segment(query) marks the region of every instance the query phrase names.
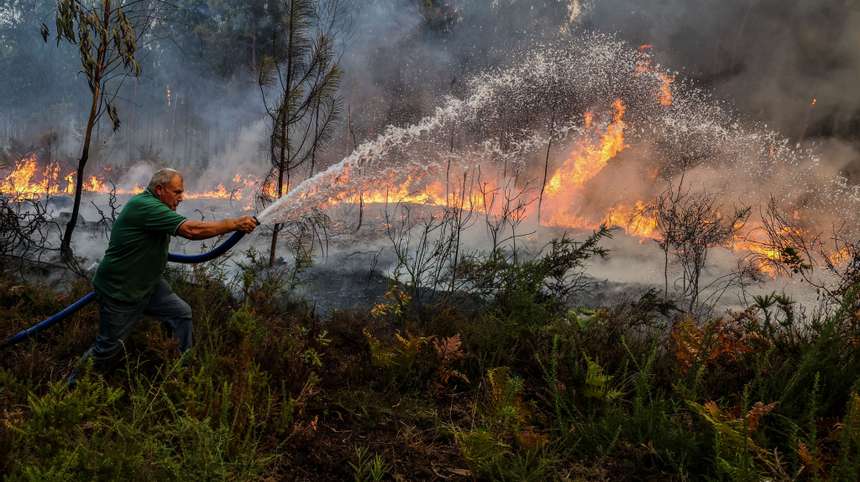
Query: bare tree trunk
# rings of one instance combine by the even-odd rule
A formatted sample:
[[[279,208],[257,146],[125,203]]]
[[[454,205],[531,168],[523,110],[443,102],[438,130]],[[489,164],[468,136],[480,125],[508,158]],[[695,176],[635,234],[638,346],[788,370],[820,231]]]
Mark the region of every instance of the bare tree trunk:
[[[445,178],[446,198],[446,207],[449,207],[450,201],[450,179],[451,159],[451,155],[454,149],[454,132],[453,127],[450,134],[449,149],[449,155],[447,161]]]
[[[699,255],[694,255],[693,264],[693,271],[691,274],[691,297],[689,311],[691,314],[697,306],[700,288],[700,281],[701,273],[705,265],[706,259],[706,254]],[[707,250],[707,247],[703,248]]]
[[[79,214],[85,168],[89,158],[89,153],[93,129],[95,124],[101,97],[101,86],[99,82],[96,82],[92,95],[91,109],[88,118],[82,150],[81,156],[79,160],[76,172],[75,195],[72,212],[69,220],[66,226],[60,248],[61,254],[64,260],[71,260],[73,256],[71,245],[71,238],[76,225]]]
[[[695,307],[697,303],[698,293],[698,276],[699,275],[695,274],[691,276],[690,288],[691,292],[690,298],[689,313],[693,313]]]
[[[355,133],[353,127],[351,118],[351,114],[350,105],[347,108],[347,126],[350,138],[352,142],[352,150],[354,151],[357,146],[357,141]],[[363,214],[364,208],[363,191],[359,191],[359,217],[355,232],[358,232],[362,226],[363,222]]]
[[[539,195],[537,213],[537,219],[538,225],[540,225],[540,221],[542,202],[548,175],[548,164],[553,140],[554,120],[555,113],[553,109],[551,120],[549,138],[545,158],[545,165],[541,187]]]
[[[453,293],[454,289],[460,252],[461,236],[463,228],[463,210],[465,202],[466,192],[467,173],[464,171],[459,205],[457,209],[456,228],[456,232],[454,242],[454,250],[453,261],[451,271],[451,278],[449,286],[449,292]]]
[[[664,249],[664,300],[668,300],[668,276],[669,254],[669,250],[668,245]]]
[[[295,52],[293,51],[294,27],[295,14],[293,1],[290,1],[289,24],[289,32],[287,49],[287,64],[286,83],[283,90],[284,94],[283,101],[279,114],[281,118],[281,137],[280,154],[278,168],[278,198],[283,197],[284,179],[285,170],[288,177],[288,186],[289,184],[289,140],[288,119],[290,112],[287,111],[292,87],[293,64]],[[279,232],[282,226],[280,223],[274,225],[270,250],[269,266],[273,266],[276,256],[277,241]]]
[[[363,196],[363,191],[359,196],[359,216],[358,223],[355,229],[355,232],[358,232],[362,226],[363,222],[364,201]]]
[[[551,150],[552,142],[552,138],[550,138],[547,146],[545,158],[545,165],[541,187],[539,195],[537,213],[537,219],[538,225],[540,225],[541,215],[542,202],[545,191],[546,184],[548,175],[548,164]]]
[[[285,158],[287,154],[286,146],[287,142],[286,138],[287,134],[287,120],[286,113],[283,113],[281,123],[281,143],[279,156],[278,175],[277,194],[279,198],[283,196],[284,186],[284,179],[285,171],[289,172],[286,164],[289,160]],[[282,225],[280,224],[274,224],[272,238],[270,248],[269,266],[273,266],[275,261],[278,236]]]

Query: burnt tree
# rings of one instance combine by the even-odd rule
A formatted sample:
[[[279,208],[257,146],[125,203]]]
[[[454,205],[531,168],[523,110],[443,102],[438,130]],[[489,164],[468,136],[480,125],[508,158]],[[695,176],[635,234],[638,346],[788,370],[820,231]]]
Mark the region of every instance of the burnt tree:
[[[683,188],[683,175],[676,188],[672,183],[655,201],[654,207],[657,230],[660,234],[659,245],[664,254],[664,297],[668,297],[668,271],[670,253],[674,256],[681,268],[681,292],[688,301],[688,311],[693,312],[699,305],[699,298],[702,291],[701,278],[711,249],[719,246],[728,247],[737,236],[750,215],[750,207],[735,208],[729,211],[719,204],[714,196],[704,192],[692,192]]]

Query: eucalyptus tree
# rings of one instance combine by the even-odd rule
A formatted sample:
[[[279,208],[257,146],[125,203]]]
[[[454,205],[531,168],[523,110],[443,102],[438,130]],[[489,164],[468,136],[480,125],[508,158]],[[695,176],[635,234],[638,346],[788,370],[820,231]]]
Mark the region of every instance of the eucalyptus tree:
[[[71,238],[78,219],[85,169],[89,159],[93,130],[104,114],[108,116],[114,130],[119,128],[120,120],[115,101],[120,87],[128,76],[139,76],[141,71],[136,55],[143,32],[151,21],[152,13],[150,2],[143,0],[57,0],[56,39],[58,45],[64,41],[77,46],[81,67],[90,93],[89,110],[76,172],[75,194],[72,212],[61,242],[61,253],[66,260],[72,260]],[[48,26],[42,25],[42,36],[47,41],[49,34]]]

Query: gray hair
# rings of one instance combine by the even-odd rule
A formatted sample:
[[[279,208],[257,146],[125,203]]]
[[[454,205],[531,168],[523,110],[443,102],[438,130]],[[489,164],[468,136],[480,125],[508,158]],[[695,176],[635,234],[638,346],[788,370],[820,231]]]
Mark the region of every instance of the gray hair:
[[[177,170],[170,168],[162,168],[157,171],[153,174],[149,183],[147,187],[148,190],[153,191],[156,187],[161,186],[167,184],[176,176],[182,176]]]

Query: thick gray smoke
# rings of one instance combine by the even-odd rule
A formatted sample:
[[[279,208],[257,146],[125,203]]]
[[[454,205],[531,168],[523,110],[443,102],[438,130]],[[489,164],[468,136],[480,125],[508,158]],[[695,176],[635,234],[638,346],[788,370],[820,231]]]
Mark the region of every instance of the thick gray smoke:
[[[507,0],[430,2],[439,7],[423,11],[411,0],[380,0],[370,3],[357,22],[356,45],[360,46],[360,55],[347,57],[355,80],[351,91],[372,94],[382,89],[389,102],[380,109],[395,121],[422,100],[453,89],[467,74],[505,63],[522,50],[579,27],[614,34],[634,45],[651,44],[657,60],[716,92],[717,97],[732,103],[737,110],[796,139],[833,136],[856,140],[860,126],[860,91],[855,86],[860,73],[860,2],[840,0],[807,0],[793,3],[776,0],[729,0],[718,2],[699,0],[671,0],[660,2],[640,2],[629,0],[594,0],[590,2],[550,0],[525,2]],[[377,89],[362,91],[363,85]]]
[[[835,138],[852,144],[860,131],[860,90],[853,88],[860,73],[860,2],[841,0],[805,0],[793,3],[776,0],[668,0],[660,2],[638,2],[631,0],[371,0],[350,5],[350,28],[342,34],[343,96],[351,114],[329,152],[330,162],[337,161],[363,140],[374,137],[388,125],[411,124],[430,112],[445,94],[462,95],[468,78],[489,68],[509,65],[525,50],[582,29],[611,33],[635,46],[651,43],[656,60],[713,91],[749,119],[768,124],[792,139]],[[115,164],[143,160],[196,169],[239,156],[247,159],[249,169],[266,169],[261,149],[238,154],[233,147],[264,114],[251,68],[251,55],[230,57],[228,64],[209,64],[199,39],[181,28],[190,19],[216,18],[219,13],[206,6],[167,13],[167,21],[179,25],[145,51],[143,78],[125,85],[119,105],[124,124],[117,135],[100,128],[99,139],[104,156]],[[74,46],[41,42],[39,23],[53,24],[53,1],[9,1],[0,7],[0,70],[6,74],[0,88],[0,148],[9,149],[14,141],[19,150],[38,143],[48,130],[60,135],[59,157],[74,157],[81,129],[85,83],[78,73]],[[844,164],[854,160],[853,150],[836,145]],[[245,18],[247,5],[237,3],[237,21]]]
[[[840,0],[805,0],[790,2],[775,0],[731,0],[719,2],[700,0],[674,0],[642,3],[625,0],[601,0],[596,2],[588,17],[588,24],[601,30],[617,32],[632,43],[653,43],[658,57],[665,63],[714,89],[719,97],[732,101],[741,111],[770,124],[791,137],[836,135],[856,139],[860,118],[860,91],[855,87],[860,70],[860,2]]]

